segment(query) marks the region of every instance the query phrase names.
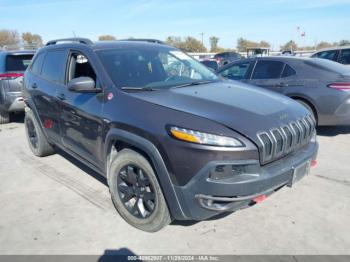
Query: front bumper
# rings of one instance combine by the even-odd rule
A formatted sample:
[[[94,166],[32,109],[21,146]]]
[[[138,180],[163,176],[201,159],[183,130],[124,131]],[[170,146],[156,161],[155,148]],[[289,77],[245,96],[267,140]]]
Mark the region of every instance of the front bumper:
[[[185,215],[183,219],[204,220],[226,211],[231,212],[240,209],[248,207],[256,203],[255,199],[262,195],[269,195],[286,185],[290,184],[293,177],[293,173],[296,167],[308,161],[315,160],[317,155],[318,147],[318,143],[309,143],[308,145],[292,153],[281,159],[260,167],[259,160],[218,161],[210,162],[204,167],[184,186],[174,186],[180,203]],[[244,173],[236,175],[223,179],[211,179],[209,174],[219,166],[249,166],[250,171],[248,175]]]

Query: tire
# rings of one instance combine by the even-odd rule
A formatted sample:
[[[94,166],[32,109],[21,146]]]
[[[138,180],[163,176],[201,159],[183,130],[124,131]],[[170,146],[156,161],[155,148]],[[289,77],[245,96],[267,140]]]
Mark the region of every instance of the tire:
[[[0,109],[0,124],[5,124],[10,122],[10,117],[8,112]]]
[[[313,108],[306,102],[302,100],[299,99],[295,100],[300,104],[304,106],[310,113],[312,115],[316,122],[317,124],[317,117],[315,112]]]
[[[34,116],[33,112],[29,109],[27,109],[26,108],[24,124],[25,122],[25,130],[28,143],[30,148],[34,155],[41,157],[48,156],[54,154],[54,150],[53,148],[48,142],[45,136],[40,128],[39,124]]]
[[[108,182],[112,200],[116,209],[126,222],[135,227],[141,230],[149,232],[155,232],[160,230],[171,222],[171,217],[163,194],[153,169],[147,159],[140,154],[130,149],[124,149],[119,152],[111,159],[111,163],[108,172]]]

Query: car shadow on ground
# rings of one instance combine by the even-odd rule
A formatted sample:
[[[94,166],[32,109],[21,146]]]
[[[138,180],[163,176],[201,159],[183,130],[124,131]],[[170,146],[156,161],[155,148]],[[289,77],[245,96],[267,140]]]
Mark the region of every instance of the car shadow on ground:
[[[217,220],[233,214],[235,212],[226,212],[219,214],[212,217],[211,218],[199,221],[191,220],[177,220],[172,222],[171,225],[174,226],[182,226],[186,227],[188,226],[192,226],[196,224],[204,221],[208,221]]]
[[[58,154],[80,169],[89,175],[105,185],[108,186],[106,178],[100,174],[95,171],[84,164],[67,153],[61,150],[62,149],[55,148],[57,154]]]
[[[317,128],[317,135],[320,136],[332,137],[343,134],[350,134],[350,126],[322,126]]]
[[[119,249],[115,249],[117,250],[111,249],[105,250],[103,255],[102,255],[96,260],[99,262],[126,261],[135,260],[137,259],[133,259],[129,257],[132,256],[137,256],[136,254],[129,249],[127,248],[121,248]],[[136,260],[138,261],[143,261],[141,260]]]

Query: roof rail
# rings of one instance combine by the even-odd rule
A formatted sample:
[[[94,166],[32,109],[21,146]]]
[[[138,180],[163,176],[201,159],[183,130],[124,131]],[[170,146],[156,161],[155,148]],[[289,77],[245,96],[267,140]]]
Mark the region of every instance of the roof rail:
[[[166,43],[160,40],[156,39],[140,39],[133,38],[129,39],[123,39],[118,41],[135,41],[146,42],[153,43],[162,44],[166,44]]]
[[[46,43],[46,46],[58,44],[56,43],[60,42],[75,42],[88,45],[92,45],[93,43],[90,39],[84,38],[67,38],[63,39],[60,39],[52,40]]]

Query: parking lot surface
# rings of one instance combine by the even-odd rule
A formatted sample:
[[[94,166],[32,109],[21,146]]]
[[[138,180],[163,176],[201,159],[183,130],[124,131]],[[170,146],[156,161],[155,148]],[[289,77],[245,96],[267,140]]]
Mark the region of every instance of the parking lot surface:
[[[111,202],[108,189],[103,178],[63,153],[44,158],[36,158],[30,151],[27,145],[24,132],[23,120],[19,116],[14,123],[0,126],[0,182],[0,254],[101,254],[111,252],[142,254],[330,254],[350,254],[350,127],[338,127],[320,128],[318,137],[320,148],[317,167],[312,169],[311,173],[292,188],[284,188],[261,203],[251,208],[243,210],[216,220],[198,222],[177,222],[156,233],[146,233],[129,226],[116,212]]]

